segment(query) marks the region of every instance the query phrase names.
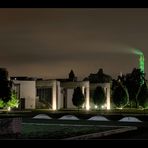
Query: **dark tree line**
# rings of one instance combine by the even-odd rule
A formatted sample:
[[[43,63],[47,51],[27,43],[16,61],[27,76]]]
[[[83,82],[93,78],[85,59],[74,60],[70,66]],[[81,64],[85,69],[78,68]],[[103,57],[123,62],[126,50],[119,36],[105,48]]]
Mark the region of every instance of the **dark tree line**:
[[[126,93],[121,93],[121,92],[125,92],[127,91],[127,97],[130,97],[127,100],[129,99],[129,103],[128,101],[129,107],[134,108],[138,108],[140,104],[144,108],[147,101],[148,95],[147,90],[148,92],[145,78],[145,74],[139,69],[134,68],[132,72],[128,74],[120,76],[119,75],[117,80],[113,80],[112,85],[112,99],[115,104],[117,100],[122,100],[122,98],[125,98],[126,94],[125,96]],[[140,103],[142,102],[146,102],[144,104]],[[117,96],[118,98],[118,99],[116,98]],[[123,103],[122,101],[120,102]],[[119,92],[120,90],[120,93]]]
[[[5,102],[8,102],[11,98],[11,90],[12,84],[10,80],[8,80],[8,71],[4,68],[0,68],[0,99]]]
[[[9,107],[14,108],[18,108],[19,102],[19,100],[15,91],[13,90],[12,92],[12,81],[8,79],[8,71],[4,68],[0,68],[0,108],[4,108],[4,107],[8,108]]]

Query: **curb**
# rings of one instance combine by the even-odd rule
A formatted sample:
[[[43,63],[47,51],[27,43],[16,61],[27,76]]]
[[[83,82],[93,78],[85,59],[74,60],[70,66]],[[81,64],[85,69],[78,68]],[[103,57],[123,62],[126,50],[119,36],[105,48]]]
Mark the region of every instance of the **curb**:
[[[133,126],[129,126],[125,127],[123,129],[123,127],[119,129],[111,130],[102,132],[89,134],[78,136],[68,138],[62,139],[65,140],[86,140],[94,138],[97,138],[110,135],[115,134],[121,133],[134,130],[137,130],[137,127]]]

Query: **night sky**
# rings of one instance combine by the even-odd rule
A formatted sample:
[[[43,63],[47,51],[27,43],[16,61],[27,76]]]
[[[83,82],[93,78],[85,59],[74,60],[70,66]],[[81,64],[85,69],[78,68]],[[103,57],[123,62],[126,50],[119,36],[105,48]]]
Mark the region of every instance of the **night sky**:
[[[48,78],[66,78],[71,69],[73,69],[76,75],[80,80],[92,73],[96,73],[101,67],[107,75],[108,74],[115,78],[120,72],[124,73],[130,73],[134,67],[138,68],[138,60],[139,56],[133,54],[130,50],[139,49],[144,53],[145,59],[145,68],[146,78],[148,78],[148,67],[147,69],[148,61],[147,62],[148,54],[148,9],[126,8],[96,8],[78,8],[41,8],[0,8],[0,67],[6,67],[10,76],[28,76]]]

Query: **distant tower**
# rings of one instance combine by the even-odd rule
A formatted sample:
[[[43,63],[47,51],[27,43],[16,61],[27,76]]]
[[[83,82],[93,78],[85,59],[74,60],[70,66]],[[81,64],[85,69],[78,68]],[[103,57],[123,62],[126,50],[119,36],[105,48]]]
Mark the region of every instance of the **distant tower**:
[[[69,80],[72,81],[77,81],[77,77],[75,77],[75,75],[72,69],[69,74]]]
[[[139,61],[139,66],[140,70],[144,73],[144,54],[142,54],[144,53],[140,54]]]

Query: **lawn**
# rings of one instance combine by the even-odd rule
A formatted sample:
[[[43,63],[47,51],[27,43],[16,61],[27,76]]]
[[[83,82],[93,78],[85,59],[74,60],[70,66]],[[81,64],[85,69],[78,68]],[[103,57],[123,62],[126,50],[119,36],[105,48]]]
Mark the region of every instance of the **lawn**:
[[[19,136],[11,135],[6,135],[0,136],[0,139],[39,139],[49,139],[53,140],[57,139],[61,139],[78,136],[88,134],[101,132],[110,130],[115,129],[123,128],[124,127],[116,126],[98,125],[97,123],[93,122],[87,122],[83,123],[84,121],[80,122],[82,121],[77,122],[77,121],[55,121],[52,122],[48,120],[31,120],[30,118],[30,120],[26,122],[22,122],[21,134]]]
[[[90,125],[73,125],[61,124],[57,125],[47,124],[35,124],[25,123],[27,124],[23,124],[22,131],[22,133],[20,137],[22,139],[62,139],[70,137],[78,136],[86,134],[95,133],[104,131],[109,130],[120,128],[122,127],[111,127],[103,126],[105,127]]]

